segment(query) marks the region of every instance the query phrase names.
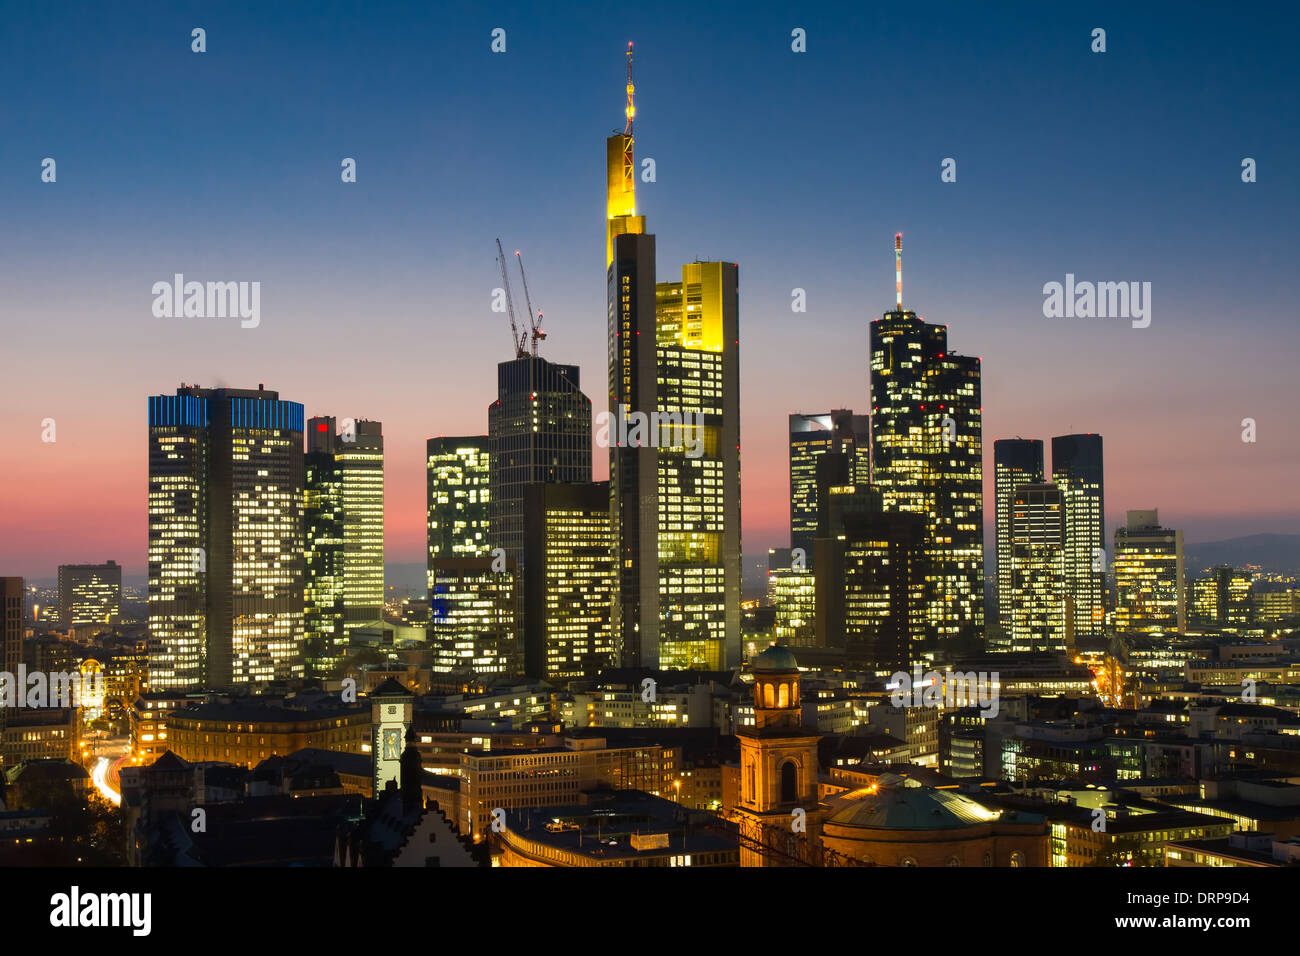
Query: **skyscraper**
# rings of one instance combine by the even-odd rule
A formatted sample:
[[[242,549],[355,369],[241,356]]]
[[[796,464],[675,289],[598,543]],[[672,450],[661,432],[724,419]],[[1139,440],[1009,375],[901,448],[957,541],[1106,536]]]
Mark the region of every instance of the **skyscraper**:
[[[607,140],[607,180],[609,408],[616,415],[665,423],[646,444],[623,446],[610,438],[611,513],[619,562],[613,615],[623,663],[630,666],[719,669],[740,659],[740,524],[738,326],[738,266],[727,262],[698,262],[683,266],[680,281],[656,283],[654,237],[644,233],[644,218],[635,215],[631,120],[634,113],[629,71],[628,127]]]
[[[1003,647],[1009,642],[1012,624],[1012,521],[1015,494],[1020,485],[1041,483],[1044,478],[1043,441],[1017,438],[994,441],[995,493],[995,550],[997,573],[998,618]]]
[[[875,490],[848,485],[827,487],[822,520],[816,543],[816,629],[818,646],[844,648],[846,665],[884,676],[910,666],[927,627],[926,578],[924,520],[915,513],[881,511],[881,496]]]
[[[433,586],[433,561],[443,557],[481,557],[489,552],[490,453],[488,436],[432,437],[426,441],[428,586]]]
[[[479,677],[517,674],[521,666],[515,619],[515,589],[517,578],[514,562],[506,560],[503,570],[495,570],[492,557],[440,557],[433,560],[431,590],[433,670],[440,673],[472,674]]]
[[[1060,436],[1052,438],[1052,474],[1054,483],[1060,488],[1065,516],[1065,568],[1069,626],[1074,638],[1103,636],[1105,629],[1105,529],[1102,436],[1090,433]]]
[[[816,537],[818,517],[816,463],[819,456],[828,452],[843,452],[851,455],[852,473],[846,481],[865,487],[869,484],[870,464],[869,417],[856,415],[850,410],[839,409],[823,414],[789,414],[791,548],[802,548],[807,556],[809,569],[813,567],[813,542]]]
[[[354,629],[382,621],[384,593],[384,488],[382,423],[376,421],[344,419],[342,431],[336,431],[336,418],[319,417],[309,420],[307,436],[305,511],[307,529],[306,540],[305,626],[309,659],[337,659],[337,649]]]
[[[928,324],[902,306],[901,235],[896,237],[898,288],[896,308],[870,324],[872,472],[874,486],[883,494],[885,511],[911,511],[924,516],[928,572],[927,627],[929,641],[945,642],[958,637],[983,638],[984,609],[983,584],[982,424],[979,360],[949,352],[946,326]]]
[[[1182,531],[1159,526],[1158,509],[1128,511],[1126,526],[1115,531],[1113,564],[1116,590],[1115,627],[1117,632],[1186,631],[1185,573]]]
[[[102,564],[61,565],[58,569],[58,585],[61,622],[64,626],[86,624],[117,624],[121,613],[121,566],[112,561]]]
[[[525,517],[524,504],[526,488],[535,483],[590,483],[592,476],[592,403],[580,389],[580,374],[578,366],[556,364],[534,355],[498,364],[498,398],[488,408],[490,460],[489,495],[489,538],[492,547],[504,548],[508,557],[522,562]]]
[[[489,546],[502,549],[517,566],[521,584],[516,590],[516,623],[523,641],[527,564],[525,552],[525,490],[534,483],[590,483],[592,476],[592,403],[580,389],[580,375],[578,366],[556,364],[532,354],[498,364],[498,399],[488,407],[489,433]]]
[[[608,482],[597,483],[528,485],[525,495],[525,562],[529,569],[524,581],[524,673],[533,678],[563,681],[595,676],[598,671],[618,663],[610,617],[614,575],[613,543],[610,527]]]
[[[275,391],[180,386],[176,394],[149,398],[149,572],[150,684],[154,690],[221,688],[302,676],[304,552],[303,498],[304,494],[303,406],[280,399]]]
[[[1011,526],[1009,648],[1014,651],[1059,651],[1067,648],[1067,605],[1066,524],[1062,489],[1052,483],[1025,483],[1018,485],[1013,496]]]

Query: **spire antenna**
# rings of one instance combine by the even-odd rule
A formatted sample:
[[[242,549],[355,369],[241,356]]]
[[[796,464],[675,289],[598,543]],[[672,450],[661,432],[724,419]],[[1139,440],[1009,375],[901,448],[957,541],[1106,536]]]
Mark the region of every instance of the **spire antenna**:
[[[630,137],[633,135],[634,115],[635,117],[634,96],[635,90],[632,77],[633,43],[629,41],[626,55],[627,59],[627,77],[626,88],[627,98],[625,134]]]
[[[896,308],[898,312],[903,312],[902,285],[902,236],[900,231],[895,238],[896,274]]]

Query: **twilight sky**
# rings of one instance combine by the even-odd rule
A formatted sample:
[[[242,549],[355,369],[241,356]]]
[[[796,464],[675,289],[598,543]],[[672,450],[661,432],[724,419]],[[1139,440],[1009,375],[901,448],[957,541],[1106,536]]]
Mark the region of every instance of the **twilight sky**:
[[[638,186],[638,208],[657,237],[661,279],[698,256],[740,263],[744,545],[748,564],[788,537],[786,414],[868,406],[867,323],[893,304],[892,235],[904,232],[904,303],[948,327],[952,351],[982,356],[987,530],[992,535],[992,440],[1093,431],[1105,436],[1107,535],[1128,509],[1155,507],[1191,541],[1300,528],[1297,289],[1297,13],[1283,6],[1207,12],[1182,4],[1027,5],[993,13],[968,3],[926,4],[390,4],[358,2],[10,4],[0,36],[0,458],[0,573],[49,578],[59,563],[115,559],[133,576],[145,569],[146,397],[188,383],[273,388],[315,413],[384,421],[389,561],[423,560],[425,437],[485,432],[497,362],[511,357],[505,318],[488,310],[497,276],[493,240],[524,252],[533,298],[547,313],[544,356],[578,365],[597,412],[605,408],[604,137],[622,124],[625,43],[636,41],[637,155],[656,159],[657,182]],[[237,319],[155,319],[150,287],[180,271],[193,280],[262,282],[260,327],[244,330]],[[1070,273],[1081,280],[1151,282],[1152,325],[1135,330],[1126,319],[1044,318],[1042,285]],[[342,158],[357,159],[358,182],[340,182]],[[489,51],[493,27],[507,30],[507,53]],[[1242,158],[1258,161],[1258,183],[1241,182]],[[1092,28],[1106,28],[1107,53],[1090,52]],[[193,27],[207,30],[207,53],[190,52]],[[790,312],[794,287],[806,289],[808,313]],[[40,182],[43,158],[57,160],[57,183]],[[957,182],[939,181],[943,158],[957,160]],[[1244,417],[1257,420],[1258,442],[1240,441]],[[793,28],[807,30],[807,53],[791,52]],[[41,442],[44,418],[56,420],[56,442]]]

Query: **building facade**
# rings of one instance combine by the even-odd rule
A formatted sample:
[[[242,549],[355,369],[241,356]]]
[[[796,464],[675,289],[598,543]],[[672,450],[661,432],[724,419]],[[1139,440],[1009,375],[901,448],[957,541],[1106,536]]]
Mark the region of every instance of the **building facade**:
[[[175,394],[149,398],[148,591],[151,687],[161,690],[255,685],[303,675],[304,496],[303,405],[281,400],[275,391],[182,386]]]

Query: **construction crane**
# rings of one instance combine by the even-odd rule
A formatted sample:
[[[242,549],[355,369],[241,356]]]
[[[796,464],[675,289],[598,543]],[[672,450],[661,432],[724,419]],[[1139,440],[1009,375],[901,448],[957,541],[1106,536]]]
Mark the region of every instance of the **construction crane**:
[[[540,307],[534,316],[520,251],[515,252],[518,261],[530,324],[531,354],[535,358],[538,354],[538,340],[546,338],[546,333],[541,329],[542,313]]]
[[[502,247],[499,237],[495,240],[498,248],[498,261],[500,268],[511,330],[511,339],[516,358],[523,358],[528,356],[525,347],[527,339],[526,334],[521,334],[517,327],[513,306],[512,294]]]

